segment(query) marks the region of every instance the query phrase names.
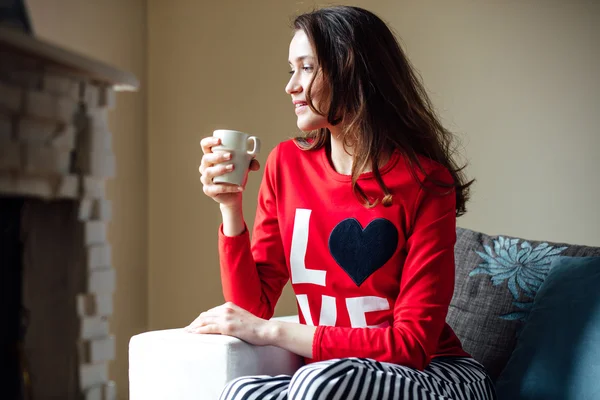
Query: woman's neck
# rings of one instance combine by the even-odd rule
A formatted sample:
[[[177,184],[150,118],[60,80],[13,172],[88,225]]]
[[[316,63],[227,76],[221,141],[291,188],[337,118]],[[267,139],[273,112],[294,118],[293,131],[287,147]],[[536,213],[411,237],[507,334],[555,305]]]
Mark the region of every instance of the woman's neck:
[[[351,175],[353,162],[353,155],[352,148],[344,148],[343,141],[336,136],[332,133],[330,136],[331,151],[329,155],[330,160],[334,169],[339,173],[345,175]]]
[[[339,173],[345,175],[352,175],[352,168],[354,160],[354,149],[351,147],[344,147],[343,140],[341,139],[341,135],[330,131],[330,150],[329,159],[334,169]],[[377,164],[379,168],[383,167],[389,159],[390,155],[388,154],[381,154]],[[359,172],[360,174],[370,172],[371,170],[371,164],[369,163],[363,170]]]

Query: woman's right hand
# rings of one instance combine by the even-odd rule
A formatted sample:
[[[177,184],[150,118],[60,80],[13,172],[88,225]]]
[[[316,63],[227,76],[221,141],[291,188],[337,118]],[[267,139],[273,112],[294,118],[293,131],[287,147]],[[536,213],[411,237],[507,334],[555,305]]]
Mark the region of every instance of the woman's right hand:
[[[203,191],[208,196],[225,207],[241,207],[242,199],[242,194],[246,181],[242,186],[220,183],[216,185],[213,181],[214,177],[223,175],[233,170],[233,164],[225,163],[230,160],[231,153],[220,151],[216,152],[212,152],[212,147],[222,144],[220,139],[212,136],[210,136],[201,140],[200,144],[204,155],[203,155],[199,169],[201,175],[200,180],[203,185]],[[255,171],[259,169],[260,165],[258,161],[253,159],[250,165],[250,171]]]

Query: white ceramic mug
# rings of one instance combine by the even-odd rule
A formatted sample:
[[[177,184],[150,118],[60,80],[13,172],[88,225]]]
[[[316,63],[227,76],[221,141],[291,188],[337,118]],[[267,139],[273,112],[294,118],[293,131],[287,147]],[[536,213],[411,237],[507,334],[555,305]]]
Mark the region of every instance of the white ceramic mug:
[[[246,178],[251,161],[260,151],[260,139],[239,131],[222,129],[213,131],[213,136],[221,139],[221,145],[212,147],[213,152],[231,152],[231,159],[222,164],[234,164],[234,170],[223,175],[213,178],[213,183],[224,183],[238,185],[242,185]],[[250,143],[252,143],[252,148],[249,147]]]

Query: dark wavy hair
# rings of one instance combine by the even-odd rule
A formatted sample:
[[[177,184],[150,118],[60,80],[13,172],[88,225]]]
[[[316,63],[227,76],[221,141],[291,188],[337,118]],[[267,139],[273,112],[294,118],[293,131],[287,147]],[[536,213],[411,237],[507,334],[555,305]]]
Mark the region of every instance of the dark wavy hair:
[[[381,176],[378,165],[380,159],[396,149],[407,160],[414,178],[424,187],[426,178],[447,193],[455,189],[456,199],[456,216],[466,213],[465,205],[469,197],[469,188],[473,180],[467,182],[463,172],[464,166],[459,168],[452,158],[454,135],[442,125],[418,76],[391,30],[378,16],[362,8],[346,6],[336,6],[316,10],[296,17],[292,28],[305,32],[316,54],[317,64],[312,82],[306,90],[306,96],[309,107],[315,112],[326,117],[331,126],[341,124],[344,145],[353,149],[352,185],[355,195],[368,207],[374,207],[380,200],[371,203],[357,181],[361,171],[369,165],[383,193],[382,203],[385,207],[391,205],[392,197]],[[329,145],[330,133],[325,127],[295,139],[303,150],[313,150]],[[452,176],[453,183],[445,183],[428,176],[418,157],[424,156],[446,167]],[[316,108],[311,99],[311,87],[317,74],[323,74],[325,87],[324,92],[328,110],[326,114]],[[423,173],[424,179],[419,179],[416,168]]]

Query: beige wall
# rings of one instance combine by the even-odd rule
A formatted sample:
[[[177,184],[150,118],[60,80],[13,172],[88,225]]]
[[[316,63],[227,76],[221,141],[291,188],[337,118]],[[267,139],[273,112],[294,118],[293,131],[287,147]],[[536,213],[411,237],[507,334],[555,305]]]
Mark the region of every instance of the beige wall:
[[[470,161],[469,174],[477,179],[469,214],[459,220],[459,225],[492,233],[502,233],[532,238],[600,245],[599,180],[592,175],[600,171],[599,98],[600,81],[596,69],[600,62],[597,27],[600,23],[600,5],[593,2],[525,1],[397,1],[371,0],[351,3],[366,6],[386,19],[402,38],[410,57],[421,72],[444,121],[462,137],[465,157]],[[150,219],[149,322],[152,329],[180,326],[189,322],[197,313],[222,302],[218,270],[216,232],[219,221],[218,205],[203,196],[197,170],[202,154],[197,142],[218,126],[243,130],[262,136],[265,143],[261,161],[275,144],[295,133],[295,119],[290,102],[283,90],[287,77],[287,47],[290,36],[289,17],[312,6],[311,1],[224,1],[214,2],[149,0],[149,199]],[[245,197],[246,221],[252,225],[260,174],[251,177]],[[294,312],[295,302],[288,292],[277,313]]]
[[[146,17],[144,0],[84,0],[27,0],[35,32],[40,37],[134,73],[143,84],[139,93],[118,93],[116,110],[110,113],[110,126],[113,133],[113,150],[117,158],[117,176],[108,182],[107,197],[112,200],[113,212],[108,234],[113,250],[113,261],[117,274],[117,289],[113,297],[115,308],[110,330],[117,336],[117,356],[111,367],[110,376],[117,381],[119,398],[126,399],[128,393],[127,370],[127,348],[129,339],[132,335],[146,330],[148,310],[147,247],[147,145],[145,129],[145,71],[146,67],[145,52]]]

